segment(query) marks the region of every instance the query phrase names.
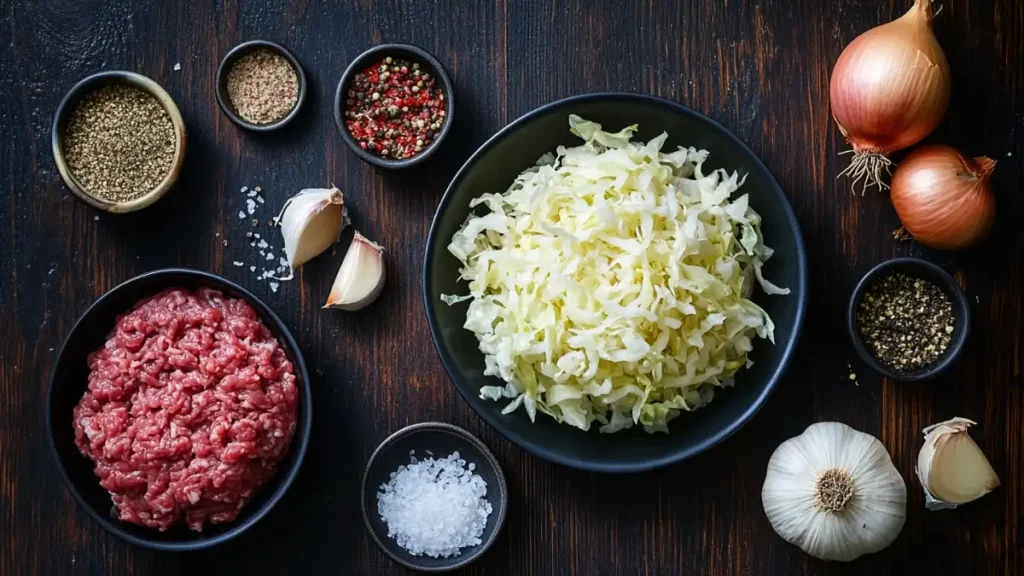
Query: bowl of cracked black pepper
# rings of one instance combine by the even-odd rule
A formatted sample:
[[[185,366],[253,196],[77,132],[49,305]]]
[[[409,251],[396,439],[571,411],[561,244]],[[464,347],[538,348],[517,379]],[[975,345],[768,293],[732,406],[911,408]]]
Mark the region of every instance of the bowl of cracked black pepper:
[[[128,71],[108,71],[92,75],[78,82],[63,99],[55,114],[52,131],[52,147],[56,165],[65,183],[75,196],[93,206],[114,213],[130,212],[149,206],[172,188],[177,179],[184,161],[187,135],[180,112],[169,94],[152,79]]]
[[[402,44],[387,44],[371,48],[352,61],[344,73],[336,91],[334,107],[335,121],[344,140],[357,156],[370,164],[383,168],[405,168],[420,164],[434,153],[450,129],[454,107],[452,82],[440,62],[430,54],[418,47]]]
[[[269,41],[253,40],[241,44],[232,49],[222,60],[218,68],[216,93],[219,106],[228,118],[237,125],[250,131],[263,132],[279,129],[291,122],[296,116],[305,99],[306,89],[306,79],[303,69],[295,57],[285,47]]]
[[[903,382],[919,382],[933,379],[952,365],[961,352],[970,328],[970,307],[964,291],[950,275],[934,264],[916,258],[898,258],[881,263],[868,272],[855,288],[848,306],[848,329],[855,351],[866,364],[886,377]]]

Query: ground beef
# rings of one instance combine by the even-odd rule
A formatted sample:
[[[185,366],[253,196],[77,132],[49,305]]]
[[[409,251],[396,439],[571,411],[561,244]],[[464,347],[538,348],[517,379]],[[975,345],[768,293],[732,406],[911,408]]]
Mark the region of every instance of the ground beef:
[[[261,322],[255,310],[243,300],[228,298],[218,291],[202,288],[195,291],[170,289],[139,302],[131,312],[119,318],[104,347],[89,356],[88,390],[73,411],[76,443],[82,453],[95,462],[95,472],[110,493],[120,520],[164,530],[180,523],[201,532],[204,522],[222,523],[234,520],[256,490],[273,476],[280,461],[285,457],[295,429],[298,394],[294,369],[278,341]]]

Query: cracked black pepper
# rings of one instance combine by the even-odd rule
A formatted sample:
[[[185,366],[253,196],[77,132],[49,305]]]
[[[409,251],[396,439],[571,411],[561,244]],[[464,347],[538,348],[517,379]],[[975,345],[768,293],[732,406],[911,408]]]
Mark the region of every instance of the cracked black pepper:
[[[63,138],[64,157],[72,174],[88,193],[110,202],[125,202],[140,198],[157,187],[170,171],[174,160],[177,144],[174,127],[168,113],[154,96],[134,86],[115,84],[101,87],[87,94],[71,114]]]
[[[931,282],[899,273],[893,273],[877,279],[868,287],[858,307],[857,316],[859,334],[869,351],[883,364],[898,371],[907,372],[922,369],[936,362],[949,346],[954,330],[955,320],[951,303],[946,294]]]

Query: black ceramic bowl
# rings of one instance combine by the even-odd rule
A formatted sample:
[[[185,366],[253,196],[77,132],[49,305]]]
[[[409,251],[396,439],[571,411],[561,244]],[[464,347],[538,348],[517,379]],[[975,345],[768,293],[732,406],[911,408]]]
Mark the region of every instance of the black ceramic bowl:
[[[433,155],[448,133],[453,122],[454,108],[454,89],[451,79],[440,62],[433,55],[418,47],[405,44],[383,44],[365,51],[349,64],[340,81],[334,99],[334,118],[343,139],[352,151],[361,159],[377,167],[389,169],[407,168],[420,164]],[[421,69],[439,80],[445,100],[445,120],[436,138],[419,153],[409,158],[401,160],[389,160],[363,150],[350,133],[344,121],[344,115],[346,95],[355,75],[369,66],[389,56],[420,64]]]
[[[71,330],[59,354],[47,394],[46,427],[50,446],[59,471],[72,495],[93,519],[111,533],[133,544],[157,550],[180,551],[207,548],[234,538],[265,516],[287,490],[297,474],[307,449],[312,415],[311,389],[308,374],[299,348],[285,326],[273,311],[249,292],[231,282],[209,273],[186,269],[163,269],[137,276],[112,289],[91,305]],[[287,457],[282,461],[275,477],[258,491],[234,521],[224,524],[206,524],[202,532],[196,532],[177,526],[164,532],[120,521],[111,516],[112,503],[109,493],[100,486],[98,477],[94,474],[92,461],[81,455],[74,443],[73,409],[87,389],[87,355],[103,346],[119,315],[129,312],[139,300],[167,288],[176,286],[194,288],[203,286],[219,290],[229,296],[244,299],[254,308],[268,328],[281,343],[294,366],[300,390],[296,428]]]
[[[377,448],[368,461],[362,482],[361,497],[364,521],[373,539],[387,555],[397,562],[411,569],[427,572],[445,572],[463,567],[479,557],[493,544],[503,524],[507,509],[508,492],[505,478],[497,460],[482,442],[461,428],[445,423],[426,422],[409,426],[391,435]],[[402,466],[410,463],[410,450],[420,460],[428,457],[443,458],[457,451],[466,462],[475,464],[475,471],[487,484],[487,501],[493,506],[479,544],[462,550],[458,556],[443,558],[411,555],[388,535],[388,529],[377,510],[377,495],[379,488],[390,480],[390,474]]]
[[[904,382],[922,382],[935,378],[953,364],[961,352],[970,329],[970,305],[963,290],[951,276],[935,264],[915,258],[897,258],[880,263],[869,271],[860,281],[852,293],[848,304],[847,323],[849,337],[858,356],[872,369],[891,379]],[[932,282],[948,297],[952,306],[955,320],[954,329],[950,343],[943,355],[933,364],[912,372],[900,372],[887,367],[878,361],[866,347],[859,333],[856,317],[858,307],[866,290],[875,279],[894,272],[901,272],[913,278],[919,278]]]
[[[716,122],[681,105],[650,96],[630,94],[595,94],[568,98],[540,108],[513,122],[481,146],[455,176],[439,205],[427,243],[424,268],[424,302],[433,340],[448,374],[471,407],[504,436],[535,455],[569,466],[604,472],[631,472],[661,467],[702,452],[731,435],[757,412],[781,377],[791,357],[802,325],[807,299],[806,258],[799,227],[788,200],[766,167],[748,147]],[[791,288],[789,296],[766,296],[757,289],[753,299],[768,311],[776,325],[774,344],[758,339],[751,357],[755,365],[737,374],[734,388],[718,390],[714,401],[699,410],[681,415],[669,425],[670,434],[646,434],[640,427],[605,436],[595,428],[586,433],[540,414],[533,424],[522,409],[507,415],[500,414],[506,403],[479,399],[480,386],[502,384],[496,378],[483,375],[484,361],[474,335],[463,328],[468,301],[450,307],[439,299],[442,294],[466,294],[467,284],[458,281],[460,262],[445,249],[470,212],[469,201],[485,192],[504,192],[521,171],[533,165],[542,154],[554,151],[558,145],[576,146],[582,142],[569,132],[568,116],[573,113],[602,124],[606,130],[615,131],[634,123],[639,125],[638,139],[647,140],[667,131],[669,136],[665,150],[684,145],[710,150],[707,168],[724,168],[748,175],[741,192],[749,193],[751,206],[763,217],[763,234],[776,254],[765,267],[765,275],[778,285]]]
[[[302,67],[292,53],[282,46],[272,42],[261,40],[253,40],[237,45],[220,61],[216,78],[216,95],[219,106],[228,118],[237,125],[245,129],[258,132],[266,132],[276,130],[283,127],[292,121],[297,115],[306,97],[307,85],[306,77]],[[278,121],[265,124],[258,124],[247,121],[238,114],[227,90],[227,81],[228,75],[234,63],[244,56],[259,49],[268,50],[279,55],[289,62],[298,77],[298,92],[296,101],[290,112]]]

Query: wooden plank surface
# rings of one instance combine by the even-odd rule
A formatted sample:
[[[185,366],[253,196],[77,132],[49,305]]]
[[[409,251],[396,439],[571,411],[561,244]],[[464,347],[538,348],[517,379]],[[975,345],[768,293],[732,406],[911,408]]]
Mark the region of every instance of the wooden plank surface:
[[[666,2],[385,1],[58,2],[42,1],[0,3],[0,423],[0,575],[215,573],[242,565],[250,573],[402,573],[371,543],[359,517],[358,488],[363,465],[379,441],[406,424],[430,420],[450,421],[480,436],[503,464],[511,492],[508,522],[495,547],[467,574],[1024,574],[1024,374],[1024,228],[1020,224],[1024,115],[1024,8],[1019,0],[947,1],[935,27],[954,71],[952,110],[930,141],[952,143],[968,153],[996,157],[997,224],[991,241],[962,253],[939,253],[890,238],[899,223],[885,195],[854,196],[836,179],[845,146],[830,120],[828,74],[842,47],[862,31],[901,14],[910,0],[705,0]],[[650,93],[681,102],[721,122],[759,153],[788,194],[804,231],[812,274],[808,321],[794,365],[764,409],[740,432],[709,453],[662,471],[632,476],[608,476],[568,470],[535,458],[500,438],[469,409],[447,379],[430,341],[421,298],[421,258],[432,213],[453,173],[476,147],[503,125],[540,105],[569,95],[608,90]],[[113,286],[139,273],[172,265],[217,272],[257,293],[291,326],[313,374],[316,410],[311,445],[300,477],[274,511],[241,539],[204,553],[173,555],[129,547],[93,523],[64,489],[46,446],[43,411],[46,386],[62,340],[88,304]],[[892,548],[848,565],[818,563],[776,536],[763,513],[759,493],[768,457],[780,442],[819,420],[839,420],[881,438],[909,487],[908,523]],[[104,215],[73,199],[61,183],[50,153],[50,120],[61,97],[79,78],[102,69],[128,69],[153,77],[177,100],[190,134],[189,158],[177,190],[151,208],[135,215]],[[857,366],[845,340],[844,309],[852,285],[874,263],[898,255],[923,256],[954,272],[975,303],[975,329],[956,369],[930,385],[906,386],[884,380]],[[363,49],[387,40],[416,43],[445,63],[457,87],[456,122],[443,151],[423,169],[391,174],[371,168],[347,151],[332,121],[330,103],[342,70]],[[319,310],[342,254],[315,260],[275,294],[248,269],[257,256],[244,237],[242,186],[261,186],[268,203],[256,217],[269,218],[294,191],[330,182],[344,189],[356,228],[387,247],[389,282],[379,302],[357,315]],[[277,135],[243,133],[220,112],[213,94],[218,59],[240,41],[261,38],[286,44],[304,65],[312,90],[297,125]],[[1003,479],[1003,487],[978,502],[951,512],[927,513],[913,469],[924,425],[958,415],[978,420],[974,435]],[[847,380],[851,361],[859,383]]]

